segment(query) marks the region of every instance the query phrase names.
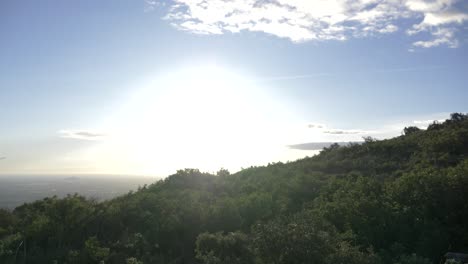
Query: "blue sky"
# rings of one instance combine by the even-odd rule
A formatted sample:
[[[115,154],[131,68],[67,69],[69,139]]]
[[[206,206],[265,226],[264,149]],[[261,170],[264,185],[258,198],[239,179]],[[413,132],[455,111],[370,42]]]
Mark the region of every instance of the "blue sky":
[[[430,0],[386,1],[362,0],[350,2],[332,1],[265,1],[235,0],[230,2],[193,0],[161,1],[7,1],[0,2],[0,173],[120,173],[165,175],[183,167],[198,167],[211,172],[223,166],[234,171],[242,167],[296,159],[317,152],[291,149],[289,145],[313,142],[356,141],[365,136],[384,138],[398,135],[403,127],[409,125],[425,126],[429,121],[444,119],[452,112],[467,112],[468,86],[468,5],[461,0]]]

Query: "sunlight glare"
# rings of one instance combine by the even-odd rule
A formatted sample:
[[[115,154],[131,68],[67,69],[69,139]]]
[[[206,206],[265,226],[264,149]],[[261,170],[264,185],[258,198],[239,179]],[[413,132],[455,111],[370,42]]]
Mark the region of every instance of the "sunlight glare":
[[[145,85],[143,89],[139,90],[116,118],[117,126],[113,125],[114,137],[109,143],[112,149],[121,149],[126,154],[122,158],[129,167],[137,168],[144,173],[174,173],[168,168],[198,168],[205,171],[213,172],[223,167],[233,170],[278,160],[282,156],[286,142],[285,138],[289,136],[285,129],[285,124],[295,118],[286,107],[256,84],[245,77],[220,67],[210,66],[200,66],[189,68],[159,76]],[[120,167],[122,162],[116,162]]]

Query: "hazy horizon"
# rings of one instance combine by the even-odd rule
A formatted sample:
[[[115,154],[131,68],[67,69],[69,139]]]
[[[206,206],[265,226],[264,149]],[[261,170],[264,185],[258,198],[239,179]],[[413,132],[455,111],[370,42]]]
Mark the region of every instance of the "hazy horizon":
[[[107,200],[127,193],[132,190],[135,191],[140,187],[157,182],[160,178],[153,177],[133,176],[121,176],[113,175],[112,177],[109,175],[50,175],[0,175],[0,208],[12,209],[25,203],[28,203],[48,197],[56,196],[62,198],[68,195],[78,194],[87,198],[99,201]]]

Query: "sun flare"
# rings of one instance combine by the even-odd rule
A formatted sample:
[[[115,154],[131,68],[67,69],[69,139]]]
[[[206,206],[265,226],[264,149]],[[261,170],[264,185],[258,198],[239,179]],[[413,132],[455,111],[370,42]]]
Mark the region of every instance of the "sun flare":
[[[253,165],[258,165],[283,158],[279,157],[287,142],[285,140],[284,122],[293,120],[288,110],[280,101],[264,91],[260,86],[246,77],[220,67],[210,66],[198,66],[184,69],[163,75],[159,75],[149,81],[131,97],[130,101],[114,117],[110,129],[114,133],[104,145],[96,147],[95,151],[108,151],[107,160],[107,167],[119,167],[119,171],[126,167],[128,171],[137,171],[147,174],[172,173],[169,168],[197,168],[207,171],[214,171],[222,167],[234,170]],[[120,156],[115,153],[126,153]]]

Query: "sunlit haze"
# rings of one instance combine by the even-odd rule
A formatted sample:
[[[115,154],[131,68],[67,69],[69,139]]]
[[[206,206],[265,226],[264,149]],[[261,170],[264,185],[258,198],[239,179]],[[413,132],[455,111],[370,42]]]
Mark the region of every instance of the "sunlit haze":
[[[72,154],[77,160],[88,157],[99,164],[98,171],[115,173],[166,174],[171,172],[176,168],[199,168],[206,171],[215,171],[223,167],[235,171],[254,164],[261,165],[274,161],[294,160],[305,155],[289,148],[288,145],[305,140],[296,129],[305,123],[293,109],[282,102],[280,97],[269,94],[267,90],[248,76],[236,72],[235,70],[212,64],[185,66],[163,73],[156,74],[136,84],[134,94],[129,95],[129,100],[113,113],[96,132],[102,134],[97,144],[86,150]]]

